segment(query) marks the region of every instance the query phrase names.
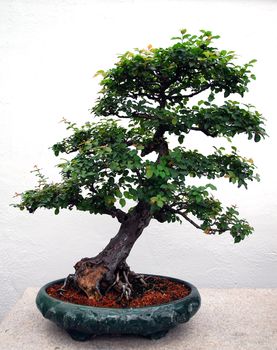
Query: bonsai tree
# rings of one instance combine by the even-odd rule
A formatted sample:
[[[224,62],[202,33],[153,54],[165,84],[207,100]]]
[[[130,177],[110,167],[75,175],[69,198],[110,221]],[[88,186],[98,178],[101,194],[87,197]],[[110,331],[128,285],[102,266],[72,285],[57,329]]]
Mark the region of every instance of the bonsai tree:
[[[126,260],[135,242],[152,220],[168,223],[185,220],[207,234],[221,234],[229,230],[236,244],[254,231],[245,219],[241,219],[235,206],[225,207],[211,193],[217,189],[209,180],[224,177],[234,185],[247,187],[247,182],[258,178],[253,161],[240,156],[231,139],[238,134],[246,134],[249,140],[259,141],[265,137],[264,120],[261,115],[253,106],[228,99],[222,104],[214,103],[217,96],[227,98],[234,93],[243,97],[249,83],[255,77],[250,71],[255,59],[243,65],[236,65],[234,51],[218,50],[213,44],[214,39],[219,39],[209,31],[201,30],[199,36],[190,34],[181,29],[180,36],[172,38],[175,44],[166,48],[155,48],[149,45],[147,49],[135,49],[122,54],[111,69],[98,71],[96,75],[101,76],[99,97],[91,111],[95,119],[80,127],[64,119],[70,135],[52,146],[55,156],[62,154],[71,154],[70,158],[59,163],[61,178],[59,183],[49,183],[38,167],[34,170],[39,180],[36,188],[21,193],[21,202],[15,206],[33,213],[39,208],[53,209],[56,215],[63,209],[75,209],[93,214],[106,214],[118,220],[120,227],[118,232],[96,257],[82,259],[75,264],[75,272],[67,278],[63,288],[70,282],[90,296],[104,293],[113,288],[120,292],[122,297],[129,298],[132,292],[132,282],[146,283],[142,275],[138,276],[127,265]],[[211,138],[226,138],[230,143],[230,150],[214,147],[213,153],[205,155],[196,150],[186,148],[186,136],[193,131],[196,138],[200,132]],[[191,177],[204,178],[201,185],[192,185]],[[173,147],[171,141],[175,138],[178,146]]]

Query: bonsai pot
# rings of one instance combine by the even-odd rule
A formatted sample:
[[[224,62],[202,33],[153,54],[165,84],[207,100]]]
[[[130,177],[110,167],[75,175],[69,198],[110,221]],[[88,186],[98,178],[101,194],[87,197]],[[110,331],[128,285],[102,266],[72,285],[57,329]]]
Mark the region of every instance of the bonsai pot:
[[[123,308],[116,308],[94,307],[75,304],[59,300],[48,295],[46,289],[56,283],[63,283],[64,279],[57,280],[49,283],[43,286],[38,293],[36,300],[37,307],[45,318],[50,320],[67,331],[74,340],[84,341],[89,339],[91,336],[108,334],[112,335],[127,334],[138,335],[153,339],[158,339],[164,336],[168,331],[179,323],[187,322],[196,313],[200,307],[201,301],[200,295],[196,287],[185,281],[165,276],[148,275],[143,276],[155,276],[169,279],[169,280],[184,284],[190,291],[189,295],[181,299],[175,300],[168,303],[152,306],[133,308],[129,307]]]

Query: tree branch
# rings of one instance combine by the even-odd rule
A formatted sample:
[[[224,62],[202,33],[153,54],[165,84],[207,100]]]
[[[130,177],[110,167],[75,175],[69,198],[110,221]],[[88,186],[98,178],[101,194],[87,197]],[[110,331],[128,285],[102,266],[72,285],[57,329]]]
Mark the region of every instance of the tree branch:
[[[141,156],[144,156],[151,153],[151,152],[156,151],[158,154],[159,152],[159,157],[168,153],[168,145],[166,141],[163,136],[166,130],[167,130],[165,125],[160,125],[157,129],[154,135],[152,140],[146,145],[145,146],[141,153]]]
[[[195,227],[198,229],[202,229],[200,225],[199,225],[187,216],[188,215],[183,212],[179,211],[177,211],[177,214],[181,215],[181,216]]]
[[[188,217],[186,213],[179,210],[175,209],[168,205],[166,205],[166,209],[175,214],[177,214],[181,216],[187,221],[192,224],[192,225],[198,229],[201,229],[202,230],[201,226],[199,225],[191,219]]]
[[[197,95],[203,92],[211,87],[212,87],[213,84],[211,83],[204,86],[204,87],[199,90],[186,95],[180,95],[181,98],[189,98]],[[171,100],[175,98],[174,93],[180,91],[178,90],[180,89],[176,88],[170,92],[166,97],[167,99]],[[175,96],[178,97],[178,95]]]
[[[116,217],[119,222],[122,223],[127,220],[128,214],[122,210],[115,207],[112,207],[110,208],[103,209],[103,213],[109,215],[113,217],[113,218]]]
[[[187,98],[193,97],[193,96],[197,95],[206,90],[212,86],[212,84],[208,84],[206,85],[201,89],[190,94],[186,95],[182,95],[182,97]]]
[[[140,184],[143,184],[143,179],[141,175],[141,174],[138,169],[135,169],[135,173],[136,173]]]
[[[154,118],[155,117],[148,114],[144,113],[133,112],[131,116],[125,115],[115,114],[113,115],[119,118],[123,118],[127,119],[134,118],[140,118],[144,119],[153,120]]]
[[[211,133],[207,130],[203,129],[205,128],[195,127],[191,127],[190,130],[196,131],[200,131],[204,133],[204,134],[208,136],[215,137],[219,135],[216,133]]]

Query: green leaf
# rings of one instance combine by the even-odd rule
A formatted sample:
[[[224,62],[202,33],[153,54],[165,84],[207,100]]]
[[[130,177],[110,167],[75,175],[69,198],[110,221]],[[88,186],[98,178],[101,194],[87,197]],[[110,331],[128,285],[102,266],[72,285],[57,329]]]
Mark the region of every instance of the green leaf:
[[[125,191],[124,194],[125,198],[130,199],[132,199],[133,198],[131,194],[127,191]]]
[[[148,179],[152,177],[153,175],[153,171],[149,166],[146,170],[146,178]]]
[[[212,184],[208,184],[207,187],[208,187],[212,190],[217,190],[217,187]]]
[[[255,134],[254,139],[255,142],[259,142],[261,140],[261,136],[259,134]]]
[[[115,196],[119,198],[123,197],[122,196],[122,194],[120,190],[116,190],[115,192]]]
[[[162,200],[157,200],[156,204],[157,204],[158,207],[162,208],[164,204]]]
[[[124,198],[120,198],[119,202],[122,207],[124,207],[126,204],[126,200]]]
[[[181,40],[183,38],[179,37],[175,37],[177,36],[173,37],[172,36],[171,40]]]
[[[224,98],[227,98],[230,94],[230,92],[225,90],[224,94]]]
[[[183,143],[184,139],[184,135],[181,135],[178,137],[178,141],[181,145]]]
[[[196,195],[195,198],[196,203],[198,203],[198,204],[202,202],[202,196],[200,195]]]

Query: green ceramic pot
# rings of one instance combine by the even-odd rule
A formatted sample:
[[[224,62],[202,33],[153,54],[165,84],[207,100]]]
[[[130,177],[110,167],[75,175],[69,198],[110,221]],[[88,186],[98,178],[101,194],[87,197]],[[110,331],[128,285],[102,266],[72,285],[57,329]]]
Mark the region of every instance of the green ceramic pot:
[[[36,300],[37,307],[44,317],[52,321],[62,328],[66,330],[74,340],[84,341],[88,339],[93,335],[111,334],[112,335],[125,334],[140,335],[152,339],[157,339],[163,337],[168,331],[179,323],[187,322],[198,310],[202,301],[196,287],[189,283],[178,279],[164,276],[157,277],[164,277],[183,284],[190,288],[190,294],[184,298],[167,303],[154,306],[135,308],[109,308],[85,306],[62,301],[49,296],[45,290],[54,283],[62,283],[64,279],[57,280],[49,283],[42,287],[38,293]],[[144,275],[147,276],[156,276],[154,275]]]

